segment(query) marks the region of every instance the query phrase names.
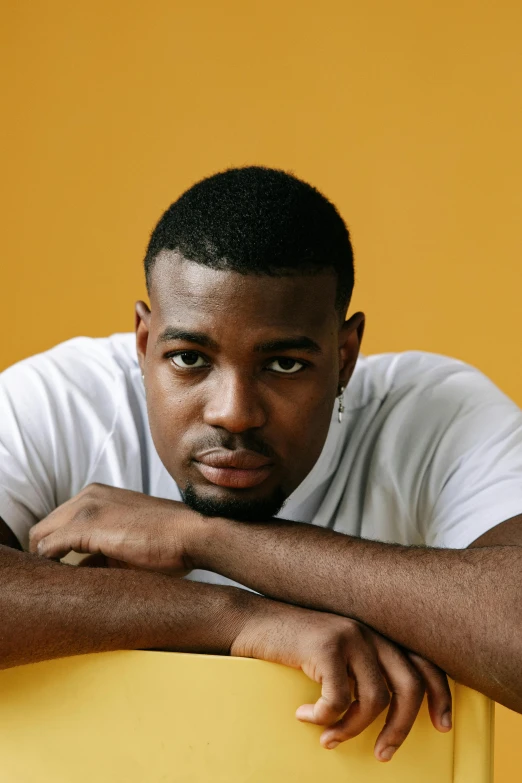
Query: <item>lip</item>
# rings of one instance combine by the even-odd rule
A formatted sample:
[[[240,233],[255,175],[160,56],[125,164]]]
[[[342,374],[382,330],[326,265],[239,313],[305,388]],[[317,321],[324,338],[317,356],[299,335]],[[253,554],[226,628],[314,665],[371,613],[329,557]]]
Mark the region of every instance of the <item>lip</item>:
[[[196,466],[202,474],[209,482],[218,486],[232,488],[247,488],[256,486],[263,482],[269,475],[273,469],[273,465],[268,465],[262,468],[252,469],[224,468],[216,468],[200,462],[195,462]]]
[[[269,475],[274,467],[273,463],[267,458],[255,452],[244,450],[221,450],[217,449],[198,454],[194,460],[197,468],[208,481],[218,486],[233,488],[248,488],[256,486],[263,482]]]

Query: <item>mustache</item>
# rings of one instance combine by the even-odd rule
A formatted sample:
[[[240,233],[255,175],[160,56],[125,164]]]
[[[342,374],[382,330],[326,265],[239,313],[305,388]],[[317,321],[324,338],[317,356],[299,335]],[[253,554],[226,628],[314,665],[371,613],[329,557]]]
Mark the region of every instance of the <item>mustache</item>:
[[[226,433],[221,434],[216,433],[191,443],[191,454],[198,454],[211,449],[226,449],[231,451],[242,450],[252,451],[270,459],[276,459],[277,455],[273,448],[256,434],[252,433],[244,433],[240,434]]]

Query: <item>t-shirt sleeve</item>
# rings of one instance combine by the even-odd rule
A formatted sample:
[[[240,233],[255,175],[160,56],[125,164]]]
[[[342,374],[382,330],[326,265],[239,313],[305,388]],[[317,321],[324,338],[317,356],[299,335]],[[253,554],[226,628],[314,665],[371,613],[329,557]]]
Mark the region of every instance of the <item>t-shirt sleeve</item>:
[[[507,519],[522,513],[522,411],[488,379],[477,370],[461,363],[453,371],[426,389],[422,404],[424,425],[432,434],[428,450],[424,452],[424,465],[417,506],[417,520],[427,545],[436,547],[465,548],[484,533]]]
[[[11,528],[23,547],[27,550],[29,529],[58,506],[79,492],[86,483],[112,431],[115,417],[115,405],[106,384],[97,382],[92,359],[79,360],[78,355],[82,338],[77,338],[56,348],[17,363],[0,374],[0,517]]]

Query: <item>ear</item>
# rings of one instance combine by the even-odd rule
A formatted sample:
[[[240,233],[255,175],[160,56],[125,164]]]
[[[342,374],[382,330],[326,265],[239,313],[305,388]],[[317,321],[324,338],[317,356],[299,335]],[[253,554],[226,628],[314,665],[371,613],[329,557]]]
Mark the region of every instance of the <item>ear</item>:
[[[361,312],[357,312],[346,321],[344,323],[339,331],[339,387],[346,387],[354,370],[359,353],[364,331],[365,323],[365,315]]]
[[[138,358],[142,374],[146,373],[145,372],[146,355],[150,326],[151,312],[147,304],[142,301],[137,301],[135,307],[135,318],[136,346]]]

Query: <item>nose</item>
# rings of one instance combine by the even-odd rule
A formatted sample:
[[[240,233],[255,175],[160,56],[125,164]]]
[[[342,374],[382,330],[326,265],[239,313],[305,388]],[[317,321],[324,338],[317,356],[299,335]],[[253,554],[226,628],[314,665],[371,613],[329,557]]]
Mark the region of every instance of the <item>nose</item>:
[[[212,426],[222,428],[232,433],[239,433],[250,429],[263,427],[267,419],[265,408],[254,379],[242,377],[238,372],[220,374],[206,403],[204,415],[204,422]]]

